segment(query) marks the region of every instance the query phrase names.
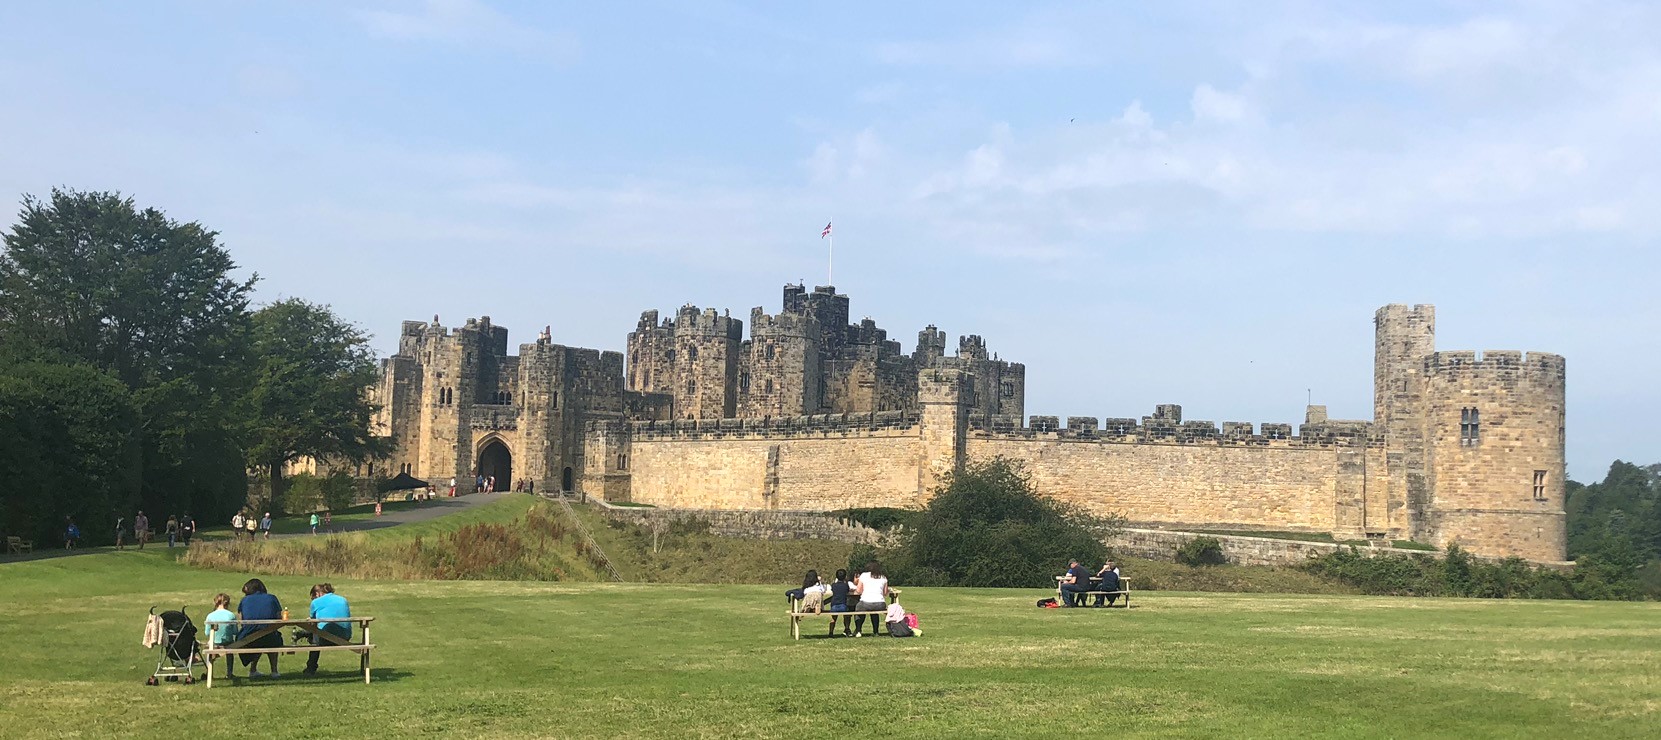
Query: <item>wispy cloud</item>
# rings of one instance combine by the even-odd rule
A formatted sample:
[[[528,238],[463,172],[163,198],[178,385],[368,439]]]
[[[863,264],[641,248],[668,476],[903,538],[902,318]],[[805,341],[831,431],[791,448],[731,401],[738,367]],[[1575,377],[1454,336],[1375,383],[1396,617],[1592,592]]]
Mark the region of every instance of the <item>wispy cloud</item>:
[[[425,0],[414,11],[374,10],[357,11],[352,14],[372,36],[395,40],[440,42],[458,46],[507,51],[520,56],[560,63],[571,63],[581,54],[581,46],[576,36],[567,32],[541,30],[519,22],[478,0]]]

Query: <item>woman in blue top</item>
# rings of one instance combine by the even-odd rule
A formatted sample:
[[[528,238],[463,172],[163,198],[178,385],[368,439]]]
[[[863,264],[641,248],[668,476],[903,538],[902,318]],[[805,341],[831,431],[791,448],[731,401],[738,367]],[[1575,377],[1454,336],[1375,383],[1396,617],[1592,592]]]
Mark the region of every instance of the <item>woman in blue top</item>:
[[[239,620],[278,620],[283,618],[281,604],[275,596],[268,593],[262,581],[258,579],[250,579],[243,587],[244,596],[238,605]],[[243,646],[250,648],[281,648],[283,644],[280,632],[273,631]],[[243,663],[249,667],[249,678],[258,678],[262,675],[256,670],[260,653],[246,653],[242,655]],[[268,658],[271,678],[279,678],[278,665],[278,652],[263,653]],[[242,639],[267,627],[269,625],[250,625],[244,624],[237,638]]]

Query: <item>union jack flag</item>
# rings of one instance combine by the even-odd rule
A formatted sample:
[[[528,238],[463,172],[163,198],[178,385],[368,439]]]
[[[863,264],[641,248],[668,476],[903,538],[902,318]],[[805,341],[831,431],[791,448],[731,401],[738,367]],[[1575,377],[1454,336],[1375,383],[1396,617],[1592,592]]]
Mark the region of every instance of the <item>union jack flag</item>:
[[[824,238],[832,235],[832,223],[827,221],[827,224],[822,231],[821,238]]]

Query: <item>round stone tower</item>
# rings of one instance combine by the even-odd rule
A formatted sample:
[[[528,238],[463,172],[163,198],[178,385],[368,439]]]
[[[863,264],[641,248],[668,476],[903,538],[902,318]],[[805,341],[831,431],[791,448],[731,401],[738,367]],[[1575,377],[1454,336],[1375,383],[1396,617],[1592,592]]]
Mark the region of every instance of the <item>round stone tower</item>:
[[[1485,555],[1516,556],[1532,560],[1559,561],[1565,558],[1564,472],[1565,468],[1565,362],[1561,356],[1542,352],[1490,351],[1447,351],[1428,354],[1422,361],[1422,401],[1428,497],[1422,531],[1439,548],[1453,543]]]

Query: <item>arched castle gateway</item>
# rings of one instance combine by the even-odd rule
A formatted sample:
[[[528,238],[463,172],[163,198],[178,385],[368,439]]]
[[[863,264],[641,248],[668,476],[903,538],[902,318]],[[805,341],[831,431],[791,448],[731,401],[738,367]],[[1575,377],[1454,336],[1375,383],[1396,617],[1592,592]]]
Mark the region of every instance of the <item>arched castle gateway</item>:
[[[1326,532],[1340,539],[1411,539],[1440,546],[1456,543],[1477,554],[1554,561],[1564,558],[1564,358],[1548,353],[1435,351],[1433,306],[1386,305],[1375,316],[1375,408],[1373,421],[1329,420],[1322,406],[1310,406],[1303,425],[1184,420],[1180,406],[1164,405],[1142,418],[1036,417],[1024,420],[1025,367],[990,355],[979,336],[962,336],[955,356],[945,355],[945,333],[927,326],[909,355],[870,319],[850,325],[847,298],[829,287],[786,286],[779,314],[752,309],[749,339],[739,319],[688,305],[666,320],[647,310],[627,340],[628,355],[553,345],[549,331],[509,356],[506,330],[484,317],[452,330],[434,322],[404,322],[398,353],[383,362],[377,430],[396,442],[391,466],[434,481],[496,471],[498,490],[528,479],[541,490],[578,490],[608,499],[687,508],[827,510],[878,506],[921,507],[940,475],[965,461],[999,455],[1025,461],[1042,491],[1147,525]]]

